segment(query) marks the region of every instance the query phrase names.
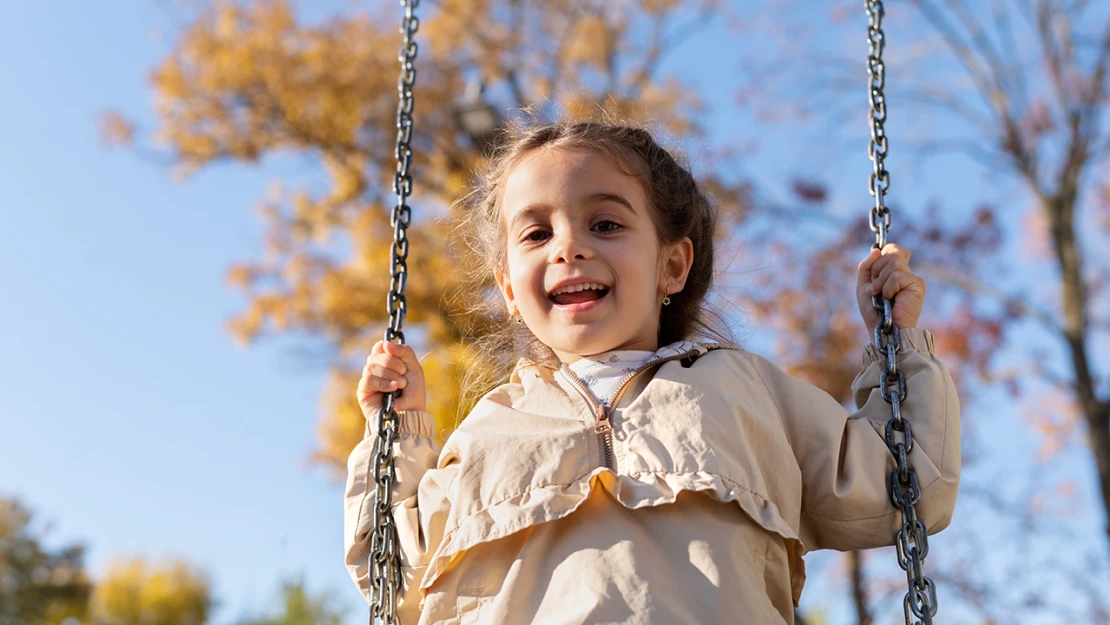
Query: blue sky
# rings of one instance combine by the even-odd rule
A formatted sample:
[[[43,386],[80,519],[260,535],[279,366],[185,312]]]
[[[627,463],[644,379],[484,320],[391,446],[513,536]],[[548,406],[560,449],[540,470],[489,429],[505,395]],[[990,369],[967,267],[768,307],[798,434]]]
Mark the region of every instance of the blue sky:
[[[226,320],[245,306],[243,295],[222,285],[228,265],[261,255],[262,225],[251,210],[271,179],[297,172],[272,162],[257,168],[223,164],[176,183],[166,168],[127,151],[105,149],[99,142],[98,114],[119,108],[149,130],[154,123],[147,74],[164,55],[172,16],[152,1],[34,3],[0,0],[0,190],[0,266],[4,266],[0,332],[0,495],[17,495],[52,527],[52,542],[76,541],[89,545],[88,564],[95,577],[113,556],[186,557],[209,573],[221,606],[216,623],[265,609],[282,578],[302,574],[313,590],[331,589],[350,612],[349,623],[359,622],[364,608],[341,563],[341,488],[305,462],[313,447],[324,371],[302,367],[289,353],[290,340],[267,340],[243,350],[223,330]],[[744,47],[722,23],[684,45],[667,66],[702,88],[714,111],[716,145],[757,139],[765,147],[744,168],[773,197],[790,174],[819,175],[833,186],[833,206],[868,206],[865,183],[870,166],[861,147],[854,158],[811,160],[803,142],[817,139],[781,125],[766,127],[732,107],[732,83],[716,73],[734,71],[729,53],[720,66],[704,61]],[[942,193],[959,195],[951,210],[966,211],[980,200],[1016,198],[1015,192],[984,186],[982,174],[958,157],[896,178],[911,210]],[[909,124],[892,113],[892,146]],[[757,333],[752,348],[770,353],[768,338]]]
[[[98,114],[115,107],[149,121],[151,95],[144,78],[165,49],[155,38],[167,17],[152,3],[7,3],[0,29],[0,80],[4,88],[0,181],[4,189],[1,258],[6,269],[0,337],[0,491],[22,497],[43,519],[55,522],[54,539],[87,542],[92,572],[101,571],[110,555],[187,556],[209,572],[230,617],[247,608],[261,607],[277,588],[277,578],[305,571],[309,587],[349,591],[341,561],[340,489],[303,463],[313,444],[322,371],[297,370],[275,342],[241,350],[222,329],[226,319],[243,306],[243,297],[223,286],[223,274],[232,261],[253,257],[260,248],[260,225],[249,208],[263,192],[268,177],[256,170],[228,166],[205,172],[183,184],[173,182],[164,168],[99,145]],[[339,592],[355,608],[358,596]]]

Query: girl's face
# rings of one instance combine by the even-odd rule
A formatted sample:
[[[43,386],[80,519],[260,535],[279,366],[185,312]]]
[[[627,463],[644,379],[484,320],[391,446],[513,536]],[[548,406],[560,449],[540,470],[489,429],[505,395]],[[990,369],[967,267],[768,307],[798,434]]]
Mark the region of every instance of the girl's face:
[[[661,299],[682,289],[692,262],[692,245],[689,238],[661,247],[643,186],[638,180],[622,172],[605,156],[592,150],[540,148],[528,154],[511,170],[503,188],[502,217],[507,235],[507,264],[496,276],[510,313],[519,315],[538,339],[554,350],[562,362],[570,363],[581,357],[618,349],[656,351]]]

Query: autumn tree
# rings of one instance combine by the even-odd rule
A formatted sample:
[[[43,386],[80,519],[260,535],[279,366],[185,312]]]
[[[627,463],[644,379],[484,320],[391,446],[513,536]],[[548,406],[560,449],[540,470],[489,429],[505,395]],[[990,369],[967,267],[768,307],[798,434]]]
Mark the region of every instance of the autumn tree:
[[[292,153],[317,166],[325,181],[298,189],[279,182],[257,208],[268,227],[263,257],[231,267],[227,280],[248,297],[247,307],[230,321],[230,330],[243,342],[275,334],[301,334],[326,344],[331,377],[322,397],[319,459],[342,474],[348,452],[364,434],[364,421],[353,394],[367,352],[384,331],[392,195],[399,16],[393,2],[369,2],[364,10],[309,24],[284,0],[258,0],[245,4],[217,1],[195,15],[151,76],[160,121],[152,137],[165,146],[182,174],[229,161],[254,162],[272,154]],[[467,126],[468,112],[485,112],[500,124],[528,109],[538,116],[587,116],[603,110],[632,119],[660,119],[676,140],[699,136],[698,99],[673,76],[660,74],[660,65],[674,48],[701,28],[717,10],[714,1],[639,0],[614,7],[611,2],[544,0],[446,0],[422,7],[415,125],[416,219],[410,231],[407,329],[417,328],[430,390],[429,407],[446,433],[466,407],[459,383],[466,360],[468,345],[491,321],[470,311],[458,294],[487,291],[493,284],[464,284],[459,270],[466,254],[449,235],[453,202],[464,193],[489,139],[489,131]],[[744,187],[711,171],[708,182],[728,215],[739,217],[744,207]],[[105,135],[121,141],[143,136],[120,113],[105,116]]]
[[[110,564],[106,572],[96,585],[92,600],[93,625],[206,625],[213,605],[209,581],[206,576],[187,563],[180,561],[153,563],[142,557],[128,559],[117,559]]]
[[[84,568],[84,546],[72,543],[53,550],[44,544],[44,530],[36,526],[33,513],[17,499],[0,498],[0,625],[58,625],[69,618],[85,619],[91,586]]]

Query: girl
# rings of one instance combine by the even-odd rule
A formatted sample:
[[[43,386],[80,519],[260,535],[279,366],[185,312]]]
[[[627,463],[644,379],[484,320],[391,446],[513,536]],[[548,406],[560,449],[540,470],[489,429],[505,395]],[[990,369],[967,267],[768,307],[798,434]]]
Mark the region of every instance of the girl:
[[[366,417],[375,423],[383,392],[400,390],[393,514],[398,528],[403,574],[400,623],[565,624],[791,623],[804,581],[803,554],[810,549],[861,549],[890,545],[901,522],[887,495],[887,477],[895,465],[883,439],[890,409],[877,388],[884,361],[872,344],[863,348],[863,368],[852,385],[857,412],[850,413],[830,396],[727,341],[699,342],[698,336],[719,336],[706,322],[703,302],[713,276],[714,207],[689,174],[643,130],[608,124],[555,124],[517,131],[497,155],[467,214],[474,244],[496,279],[508,316],[503,323],[528,339],[492,344],[515,349],[510,379],[483,396],[441,447],[426,402],[423,372],[410,346],[374,344],[356,394]],[[910,251],[889,244],[860,262],[855,294],[869,331],[878,323],[870,295],[898,296],[893,311],[903,349],[896,359],[909,389],[901,409],[916,439],[909,458],[921,481],[918,515],[932,533],[946,527],[953,512],[960,471],[959,404],[950,376],[935,356],[931,333],[917,327],[926,284],[909,269]],[[372,524],[372,435],[351,453],[345,500],[345,561],[357,585],[369,598],[368,562]]]

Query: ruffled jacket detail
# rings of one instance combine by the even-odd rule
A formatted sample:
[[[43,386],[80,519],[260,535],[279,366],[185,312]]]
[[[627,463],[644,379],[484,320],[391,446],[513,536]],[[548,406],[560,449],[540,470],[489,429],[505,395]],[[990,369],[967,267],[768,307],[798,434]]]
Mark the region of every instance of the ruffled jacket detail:
[[[683,491],[694,491],[738,508],[746,520],[765,531],[769,549],[780,551],[788,565],[775,580],[796,604],[805,579],[802,555],[811,549],[857,549],[891,545],[900,520],[887,495],[887,477],[895,465],[882,436],[891,411],[878,389],[883,362],[874,346],[864,348],[863,367],[851,386],[857,410],[851,413],[825,392],[786,373],[763,357],[735,347],[689,343],[686,358],[662,362],[634,378],[611,415],[613,467],[607,466],[591,400],[578,389],[570,371],[521,360],[508,382],[485,395],[441,447],[436,440],[433,416],[422,412],[401,412],[396,447],[397,477],[393,498],[405,583],[399,609],[402,623],[435,622],[435,615],[420,615],[420,604],[473,548],[573,514],[595,489],[604,489],[622,506],[633,509],[672,504]],[[910,458],[923,489],[917,512],[932,534],[948,526],[955,503],[960,471],[959,402],[949,374],[935,356],[932,336],[926,329],[908,328],[901,330],[902,351],[896,359],[909,387],[901,415],[912,423],[915,442]],[[369,599],[368,567],[373,489],[367,489],[374,441],[370,435],[351,452],[345,499],[346,564],[363,594]],[[772,588],[742,589],[737,601],[765,601]]]

